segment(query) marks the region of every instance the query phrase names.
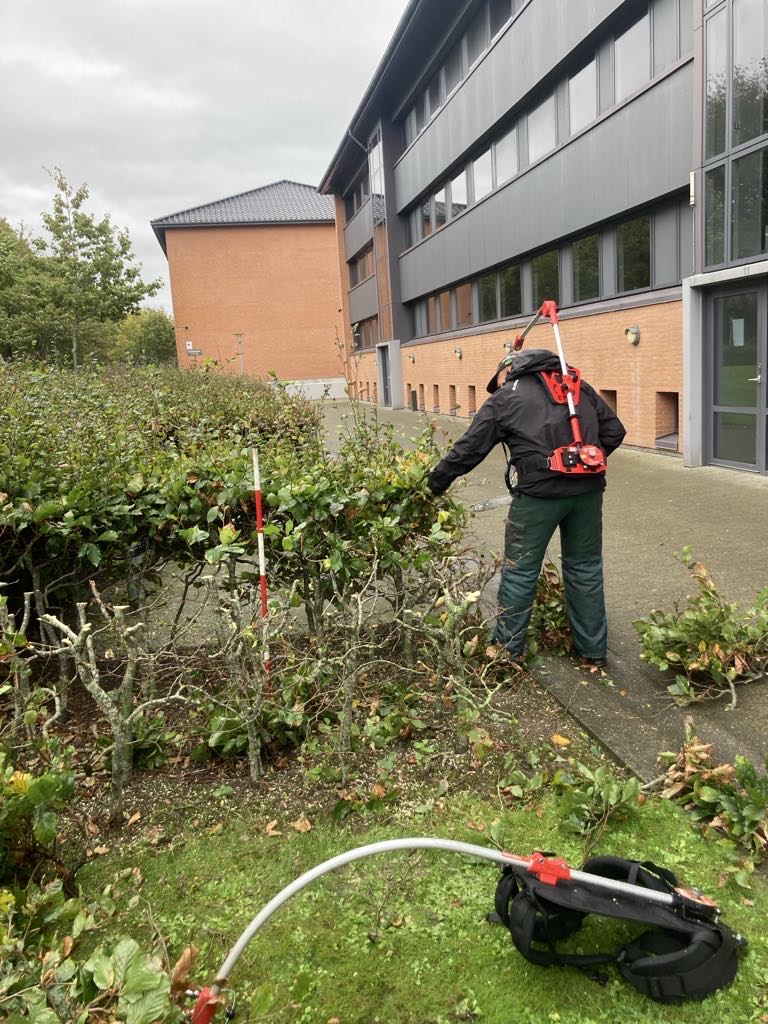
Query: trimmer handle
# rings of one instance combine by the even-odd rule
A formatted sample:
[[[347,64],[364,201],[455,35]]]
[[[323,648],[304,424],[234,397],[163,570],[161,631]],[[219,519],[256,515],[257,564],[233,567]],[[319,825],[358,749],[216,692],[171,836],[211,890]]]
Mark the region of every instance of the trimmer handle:
[[[528,333],[540,318],[548,318],[552,324],[556,326],[559,321],[558,316],[557,305],[554,300],[545,300],[539,309],[523,330],[522,334],[518,334],[515,338],[512,347],[512,351],[519,351],[523,346],[525,338]]]

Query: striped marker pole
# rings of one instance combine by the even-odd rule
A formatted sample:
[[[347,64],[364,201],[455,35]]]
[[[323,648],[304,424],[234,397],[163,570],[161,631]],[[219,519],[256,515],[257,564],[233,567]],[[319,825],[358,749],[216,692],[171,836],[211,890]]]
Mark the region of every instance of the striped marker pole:
[[[261,609],[262,619],[265,623],[268,616],[267,589],[265,563],[265,553],[263,527],[263,516],[258,448],[251,448],[253,470],[258,550],[260,581]],[[265,642],[263,657],[265,671],[270,672],[270,663],[268,647]]]

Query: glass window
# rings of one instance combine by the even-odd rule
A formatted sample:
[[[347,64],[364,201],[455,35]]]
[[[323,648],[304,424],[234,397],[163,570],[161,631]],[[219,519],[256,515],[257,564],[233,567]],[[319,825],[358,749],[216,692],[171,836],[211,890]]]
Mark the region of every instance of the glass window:
[[[414,336],[419,337],[423,337],[426,333],[426,314],[424,300],[414,303],[413,310],[413,322]]]
[[[618,292],[629,291],[650,286],[650,215],[644,215],[634,220],[620,224],[617,230]]]
[[[600,294],[599,249],[599,236],[594,234],[573,243],[572,248],[573,280],[573,290],[574,300],[578,302],[598,298]]]
[[[460,328],[471,326],[473,322],[472,303],[472,288],[471,283],[467,283],[460,285],[455,289],[456,301],[457,327]]]
[[[350,287],[355,287],[358,282],[358,265],[356,260],[349,263],[349,273]]]
[[[415,245],[422,237],[422,219],[421,206],[417,206],[410,212],[408,220],[408,245]]]
[[[444,332],[453,329],[453,322],[451,296],[450,290],[445,290],[437,296],[440,318],[440,330]]]
[[[512,4],[511,0],[491,0],[490,5],[490,30],[491,38],[495,37],[504,26],[510,19],[512,15]]]
[[[427,330],[427,334],[430,335],[437,333],[438,329],[437,320],[437,301],[436,296],[432,295],[426,298]]]
[[[444,187],[439,192],[435,194],[433,202],[434,208],[434,213],[435,231],[446,223],[446,191]]]
[[[725,165],[721,166],[707,172],[705,176],[705,266],[711,266],[720,264],[725,261]]]
[[[488,21],[487,6],[483,5],[468,29],[466,37],[467,43],[468,63],[469,69],[478,61],[489,45],[488,30]]]
[[[468,202],[467,189],[466,172],[462,171],[459,175],[452,180],[450,186],[451,217],[455,217],[466,209]]]
[[[726,86],[726,10],[724,9],[706,22],[706,81],[705,104],[705,158],[709,158],[717,155],[725,150]]]
[[[493,187],[492,176],[492,168],[491,153],[490,148],[474,161],[472,166],[473,170],[473,179],[474,201],[477,202],[491,191]]]
[[[422,94],[418,99],[415,105],[415,128],[417,137],[423,130],[426,124],[426,112],[425,108],[426,94]]]
[[[532,163],[554,148],[556,144],[556,129],[554,96],[550,96],[528,115],[528,144],[529,162]]]
[[[732,167],[732,259],[742,259],[760,254],[768,251],[768,147],[734,161]]]
[[[408,148],[414,140],[415,136],[415,113],[413,109],[411,109],[405,119],[403,126],[403,130],[404,148]]]
[[[534,308],[538,310],[545,300],[559,301],[559,250],[552,250],[534,257],[532,261],[533,293]]]
[[[679,45],[680,49],[679,56],[684,56],[690,53],[693,49],[693,0],[680,0],[679,7]]]
[[[501,317],[504,318],[518,315],[522,310],[521,281],[520,265],[513,265],[501,271],[500,278]]]
[[[428,87],[427,94],[429,109],[428,115],[430,119],[435,116],[441,106],[440,93],[440,83],[439,74],[433,78]]]
[[[479,303],[479,320],[481,323],[498,319],[498,312],[497,289],[496,285],[497,277],[496,273],[492,273],[480,277],[478,281]]]
[[[569,80],[568,92],[569,106],[569,119],[570,133],[574,134],[597,117],[597,62],[593,60]]]
[[[461,81],[463,76],[462,63],[462,51],[461,42],[459,42],[450,53],[443,68],[445,84],[445,93],[446,99],[451,94]]]
[[[650,20],[647,13],[628,30],[615,40],[614,51],[615,85],[615,101],[618,102],[633,92],[650,79]]]
[[[422,205],[422,237],[428,237],[432,232],[432,218],[431,214],[432,208],[432,200],[430,196]]]
[[[734,0],[733,7],[733,145],[736,146],[768,132],[768,9],[765,0]]]
[[[517,173],[518,169],[517,140],[517,132],[515,127],[495,143],[496,173],[496,186],[502,183]]]

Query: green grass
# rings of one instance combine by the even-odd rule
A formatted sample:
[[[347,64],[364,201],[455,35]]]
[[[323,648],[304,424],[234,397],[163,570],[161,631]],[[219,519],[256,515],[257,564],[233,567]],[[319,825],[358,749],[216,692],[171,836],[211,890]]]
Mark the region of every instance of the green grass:
[[[697,835],[683,811],[668,803],[653,799],[622,826],[605,832],[596,852],[653,860],[672,868],[684,883],[697,885],[721,903],[726,921],[749,937],[751,948],[732,987],[702,1003],[668,1007],[652,1002],[624,983],[614,969],[605,988],[573,970],[535,967],[518,956],[505,929],[486,923],[498,874],[496,866],[442,853],[384,855],[356,863],[315,883],[283,907],[255,937],[235,969],[230,982],[238,994],[238,1021],[267,1019],[278,1022],[436,1024],[476,1020],[491,1024],[659,1024],[741,1024],[762,1018],[768,973],[768,886],[756,877],[751,891],[716,887],[725,860],[718,845]],[[560,832],[556,802],[548,796],[536,807],[514,812],[466,796],[456,797],[422,814],[397,812],[385,822],[357,815],[342,826],[317,821],[310,832],[300,835],[281,822],[282,836],[266,837],[264,821],[229,808],[220,834],[183,833],[162,853],[142,843],[88,866],[82,879],[86,888],[106,883],[120,867],[139,865],[144,877],[139,906],[110,922],[115,935],[126,932],[148,944],[162,933],[172,962],[189,942],[201,948],[195,979],[208,983],[241,930],[272,896],[301,872],[346,849],[385,838],[434,834],[484,845],[493,820],[505,848],[524,855],[536,848],[555,849],[578,866],[582,857],[581,840]],[[616,923],[590,921],[579,941],[588,950],[620,945]]]

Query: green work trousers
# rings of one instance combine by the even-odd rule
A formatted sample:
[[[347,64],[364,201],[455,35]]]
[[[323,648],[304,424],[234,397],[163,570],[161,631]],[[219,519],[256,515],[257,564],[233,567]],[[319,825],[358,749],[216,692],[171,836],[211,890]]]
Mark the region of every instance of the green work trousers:
[[[607,643],[607,627],[603,583],[602,550],[602,490],[566,498],[541,498],[518,493],[513,499],[506,525],[505,540],[505,561],[502,568],[498,600],[499,607],[494,639],[516,657],[522,656],[526,648],[526,636],[536,592],[537,582],[548,544],[556,529],[560,529],[563,577],[567,610],[574,646],[578,654],[588,658],[605,658]]]

